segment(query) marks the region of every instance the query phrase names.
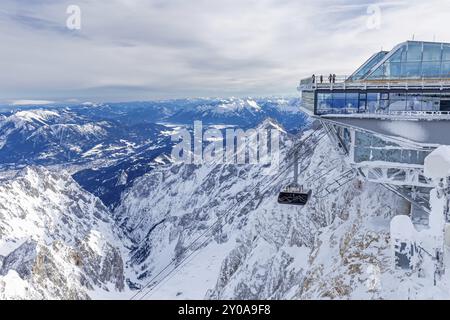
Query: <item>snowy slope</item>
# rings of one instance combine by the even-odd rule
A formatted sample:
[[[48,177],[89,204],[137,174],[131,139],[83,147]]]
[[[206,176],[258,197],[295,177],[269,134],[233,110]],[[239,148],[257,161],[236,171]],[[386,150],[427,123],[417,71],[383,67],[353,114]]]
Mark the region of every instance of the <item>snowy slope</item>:
[[[32,298],[37,299],[86,299],[103,295],[110,291],[119,292],[125,289],[122,257],[124,249],[113,232],[108,212],[101,201],[81,189],[68,174],[52,173],[44,169],[30,167],[22,171],[13,179],[0,182],[0,299]]]

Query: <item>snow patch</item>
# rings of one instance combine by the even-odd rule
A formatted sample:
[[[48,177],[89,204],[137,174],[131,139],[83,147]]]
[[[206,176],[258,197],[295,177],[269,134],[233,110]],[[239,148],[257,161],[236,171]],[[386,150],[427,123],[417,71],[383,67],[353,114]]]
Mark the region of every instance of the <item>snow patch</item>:
[[[59,115],[57,112],[48,110],[33,110],[29,111],[19,111],[13,115],[19,119],[30,122],[37,121],[45,124],[45,121],[53,117],[58,117]]]
[[[450,176],[450,146],[441,146],[434,151],[426,157],[425,161],[425,165],[424,172],[425,176],[429,178],[434,179],[444,178]]]

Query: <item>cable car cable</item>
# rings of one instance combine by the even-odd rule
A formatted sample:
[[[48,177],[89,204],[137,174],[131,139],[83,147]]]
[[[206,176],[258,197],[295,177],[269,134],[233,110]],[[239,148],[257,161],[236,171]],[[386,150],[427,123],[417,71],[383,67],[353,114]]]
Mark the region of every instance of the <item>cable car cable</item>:
[[[191,251],[186,257],[182,259],[180,264],[175,266],[171,271],[158,282],[157,282],[150,288],[148,288],[148,283],[143,289],[145,290],[146,288],[150,289],[139,299],[141,300],[145,298],[149,294],[155,290],[160,284],[167,281],[173,277],[181,268],[188,264],[191,260],[187,261],[194,255],[200,254],[198,249],[194,251]],[[195,242],[205,235],[211,230],[219,223],[221,225],[222,218],[226,218],[232,212],[234,206],[230,209],[223,215],[212,225],[191,244],[184,252],[187,252],[192,246]],[[273,181],[277,179],[289,169],[295,163],[291,163],[291,164],[287,166],[285,170],[284,170],[274,178],[270,182],[266,188],[263,193],[268,192],[267,188]],[[157,277],[165,271],[174,262],[172,262],[163,269],[163,270],[154,277],[151,282]],[[200,248],[206,244],[210,239],[210,237],[208,237],[197,247]],[[317,142],[323,139],[327,134],[321,136]],[[257,188],[254,188],[250,191],[246,193],[249,194]],[[244,207],[249,204],[253,200],[251,200],[245,204]],[[303,141],[306,142],[312,135]],[[238,202],[234,205],[239,204]],[[225,221],[227,219],[222,219]],[[142,292],[143,290],[139,291]]]
[[[180,265],[194,253],[197,251],[191,251],[191,253],[181,260],[179,266],[175,265],[175,268],[159,281],[154,284],[152,283],[172,265],[178,261],[174,258],[159,272],[154,276],[136,293],[129,299],[132,300],[147,289],[150,289],[139,299],[141,300],[144,298],[160,283],[172,272],[176,271]],[[198,241],[217,225],[224,217],[226,218],[231,211],[241,203],[237,201],[226,213],[216,219],[216,221],[194,240],[190,243],[183,253],[188,252],[195,244]],[[292,146],[296,148],[301,147],[314,136],[316,132],[322,130],[322,127],[318,127],[306,138],[298,145]],[[292,165],[294,165],[294,161],[293,163],[289,164],[286,168],[273,178],[270,181],[270,183],[279,178],[283,174],[289,170]],[[248,195],[256,189],[259,186],[257,185],[245,194]],[[326,133],[323,133],[317,142],[323,139],[326,135]],[[201,243],[199,247],[203,246],[209,239],[208,237],[206,240]],[[245,204],[248,205],[251,200]]]

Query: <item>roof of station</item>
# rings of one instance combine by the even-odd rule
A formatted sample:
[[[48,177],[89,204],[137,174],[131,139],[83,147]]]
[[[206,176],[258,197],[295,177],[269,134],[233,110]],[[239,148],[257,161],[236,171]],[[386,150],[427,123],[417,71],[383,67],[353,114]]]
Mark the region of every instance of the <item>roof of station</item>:
[[[450,79],[450,43],[445,43],[414,41],[408,41],[397,45],[391,52],[382,51],[375,54],[362,65],[352,76],[348,78],[348,81],[392,80],[413,79]]]

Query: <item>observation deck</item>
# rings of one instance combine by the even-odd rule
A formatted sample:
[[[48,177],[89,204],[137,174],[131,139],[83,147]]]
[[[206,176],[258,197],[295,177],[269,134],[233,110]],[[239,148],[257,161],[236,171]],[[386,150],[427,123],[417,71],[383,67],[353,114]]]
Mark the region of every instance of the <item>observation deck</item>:
[[[413,204],[427,211],[427,197],[418,201],[417,193],[427,194],[432,182],[423,175],[424,159],[440,145],[450,145],[450,44],[429,42],[409,41],[398,45],[389,52],[383,51],[374,54],[351,75],[317,74],[301,80],[298,87],[302,97],[301,109],[321,122],[325,129],[342,153],[348,156],[353,167],[369,180],[383,184],[400,194]]]

